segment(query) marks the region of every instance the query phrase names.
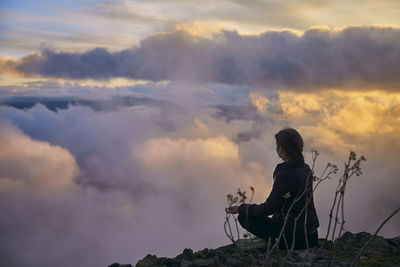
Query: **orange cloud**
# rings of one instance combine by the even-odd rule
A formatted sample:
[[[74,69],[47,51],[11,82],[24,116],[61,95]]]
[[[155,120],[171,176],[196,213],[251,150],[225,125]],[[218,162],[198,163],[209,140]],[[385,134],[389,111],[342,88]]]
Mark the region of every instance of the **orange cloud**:
[[[268,98],[256,93],[250,93],[250,97],[252,104],[256,107],[259,112],[265,112],[267,109],[268,104],[270,101]]]
[[[36,61],[40,60],[42,57],[42,55],[33,53],[20,59],[16,59],[11,57],[4,57],[0,58],[0,75],[15,77],[40,77],[40,75],[35,73],[28,73],[25,71],[20,70],[20,68],[21,64],[30,63],[28,62]]]
[[[205,139],[198,139],[190,140],[181,138],[177,139],[165,138],[151,139],[144,145],[143,156],[144,162],[149,165],[155,165],[160,166],[160,164],[179,164],[179,162],[184,162],[193,161],[206,163],[211,162],[222,161],[239,162],[238,146],[222,135],[218,137]]]
[[[375,91],[375,92],[364,93],[352,92],[345,94],[341,91],[339,94],[345,103],[331,116],[326,116],[323,123],[329,128],[345,134],[354,135],[385,134],[392,134],[396,132],[400,129],[400,93],[388,93]]]
[[[224,30],[228,29],[227,25],[222,22],[194,21],[189,21],[187,22],[186,22],[175,25],[175,30],[178,31],[184,31],[194,36],[210,37]]]
[[[319,94],[313,93],[284,92],[279,92],[279,99],[280,105],[285,116],[294,117],[302,116],[308,113],[313,112],[317,112],[321,110],[324,101],[324,97]]]
[[[313,147],[318,147],[336,154],[340,154],[349,149],[362,150],[366,151],[372,140],[381,139],[392,140],[400,130],[400,94],[387,92],[378,90],[365,92],[361,91],[327,90],[310,93],[280,92],[277,101],[282,113],[277,115],[281,119],[289,121],[303,132],[306,138]]]
[[[0,58],[0,73],[1,75],[14,76],[24,76],[24,73],[17,70],[17,68],[21,61],[20,60],[9,57],[2,57],[4,58]]]

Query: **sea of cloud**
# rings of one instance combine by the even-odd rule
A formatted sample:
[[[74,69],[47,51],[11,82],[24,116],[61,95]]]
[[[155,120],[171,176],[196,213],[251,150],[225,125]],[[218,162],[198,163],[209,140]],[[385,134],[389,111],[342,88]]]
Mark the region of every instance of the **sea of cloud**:
[[[171,100],[182,91],[182,85],[169,84],[170,105],[150,105],[143,103],[96,111],[88,105],[80,104],[53,111],[40,104],[28,109],[19,109],[9,106],[0,106],[0,172],[0,204],[3,215],[0,220],[2,262],[16,266],[33,265],[106,265],[115,261],[132,263],[149,253],[168,256],[176,255],[185,247],[196,249],[218,246],[229,243],[223,231],[224,213],[226,194],[236,192],[237,188],[248,190],[249,186],[256,187],[255,202],[265,201],[272,184],[272,172],[279,159],[275,153],[274,135],[279,129],[289,126],[296,127],[305,138],[305,159],[310,163],[310,149],[318,149],[321,154],[316,170],[318,174],[328,161],[335,163],[341,168],[350,150],[362,153],[368,160],[363,167],[364,175],[351,179],[346,196],[346,229],[353,231],[373,231],[398,203],[399,143],[396,134],[399,130],[400,96],[394,93],[376,92],[362,93],[333,90],[312,94],[283,91],[268,95],[258,92],[228,103],[221,92],[210,99],[210,91],[218,91],[219,85],[209,86],[208,91],[202,87],[188,88],[183,99],[188,99],[192,95],[191,101]],[[325,231],[331,202],[338,177],[322,184],[315,197],[321,224],[321,234]],[[387,236],[398,235],[399,218],[394,218],[381,232]],[[232,85],[231,92],[225,87],[227,94],[239,89]],[[130,90],[144,90],[142,86]]]
[[[187,246],[196,250],[230,243],[223,230],[227,194],[254,186],[256,190],[254,202],[264,201],[270,192],[274,167],[280,161],[275,152],[274,133],[287,126],[296,128],[304,136],[306,161],[310,163],[311,148],[321,152],[316,167],[317,175],[329,161],[340,166],[339,177],[351,149],[368,159],[362,166],[363,176],[351,178],[345,198],[346,230],[373,232],[380,223],[399,203],[399,156],[400,106],[398,62],[399,29],[372,27],[354,27],[336,31],[318,28],[306,31],[302,36],[286,31],[247,36],[232,32],[222,32],[210,38],[197,37],[181,31],[147,37],[136,47],[113,53],[100,48],[80,53],[57,52],[48,50],[19,59],[0,58],[1,75],[31,76],[42,80],[26,84],[2,86],[0,98],[0,203],[2,215],[0,219],[0,259],[5,266],[72,266],[76,265],[103,266],[116,261],[134,263],[148,253],[166,256],[177,255]],[[321,236],[326,231],[329,210],[337,182],[338,176],[323,183],[314,196],[321,223]],[[98,81],[121,77],[148,80],[142,84],[110,88],[73,83],[70,79],[94,79]],[[399,235],[400,220],[398,215],[381,230],[387,236]]]

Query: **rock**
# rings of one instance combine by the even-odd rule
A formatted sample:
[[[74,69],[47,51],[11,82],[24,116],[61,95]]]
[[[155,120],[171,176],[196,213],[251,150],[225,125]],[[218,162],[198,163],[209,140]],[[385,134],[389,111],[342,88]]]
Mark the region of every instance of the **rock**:
[[[400,247],[400,236],[396,236],[398,237],[390,238],[389,237],[388,242],[399,247]]]
[[[190,266],[193,267],[210,267],[217,266],[217,264],[214,258],[211,258],[207,259],[198,259],[194,260],[192,265]]]
[[[265,240],[255,237],[257,238],[252,238],[240,239],[235,242],[235,245],[240,249],[245,249],[262,248],[267,247],[267,243]]]
[[[156,264],[158,259],[157,258],[155,255],[148,254],[141,260],[136,264],[136,267],[143,267],[152,266]]]
[[[193,255],[193,250],[189,248],[186,248],[182,251],[184,252],[176,257],[176,258],[181,259],[183,259],[188,261],[192,261],[194,256]]]
[[[213,249],[206,248],[200,251],[194,252],[188,248],[184,249],[182,253],[174,258],[158,258],[154,255],[147,255],[135,265],[139,267],[152,266],[159,266],[172,267],[176,266],[189,267],[201,267],[224,266],[228,267],[241,266],[263,266],[266,262],[266,257],[267,246],[266,242],[251,242],[248,240],[239,240],[236,244],[232,244]],[[274,250],[268,259],[268,265],[277,265],[279,260],[280,266],[301,266],[306,263],[304,266],[310,266],[312,261],[314,267],[327,266],[330,261],[332,266],[349,266],[357,255],[366,242],[372,238],[371,234],[364,232],[356,234],[347,232],[334,242],[322,239],[318,240],[322,247],[305,250],[295,250],[290,253],[284,250]],[[377,235],[361,256],[358,263],[359,266],[400,266],[400,237],[387,239]],[[122,267],[117,262],[109,267]],[[334,255],[331,253],[336,246]],[[246,245],[242,246],[238,246],[239,243]]]
[[[124,264],[114,263],[108,266],[109,267],[132,267],[132,265],[130,264]]]
[[[194,256],[195,259],[204,259],[208,258],[209,250],[210,249],[206,248],[200,251],[195,253]]]

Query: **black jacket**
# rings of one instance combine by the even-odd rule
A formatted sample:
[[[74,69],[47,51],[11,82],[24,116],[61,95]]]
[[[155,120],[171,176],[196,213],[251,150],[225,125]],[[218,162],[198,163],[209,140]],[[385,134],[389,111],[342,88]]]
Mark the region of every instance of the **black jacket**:
[[[303,157],[286,162],[281,163],[277,165],[273,173],[274,181],[272,190],[269,196],[265,202],[261,204],[243,204],[239,206],[239,214],[245,214],[246,206],[248,206],[248,217],[262,217],[270,215],[273,215],[272,218],[283,223],[283,217],[287,212],[294,200],[303,193],[306,185],[307,185],[306,193],[295,203],[290,212],[290,217],[294,218],[300,213],[307,203],[307,199],[311,199],[307,208],[307,231],[311,232],[315,230],[319,227],[319,223],[314,204],[312,190],[312,186],[313,176],[310,167],[305,163]],[[299,219],[304,222],[304,217],[305,211]]]

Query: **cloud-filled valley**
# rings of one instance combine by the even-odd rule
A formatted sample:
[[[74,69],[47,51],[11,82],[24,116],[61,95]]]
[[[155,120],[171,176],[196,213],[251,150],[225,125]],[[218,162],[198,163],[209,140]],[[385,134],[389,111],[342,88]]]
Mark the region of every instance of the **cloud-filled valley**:
[[[6,105],[0,106],[1,126],[0,184],[2,209],[8,215],[0,220],[0,231],[6,233],[2,249],[7,263],[19,266],[31,262],[46,265],[63,262],[67,266],[82,263],[90,265],[105,265],[117,260],[121,262],[133,262],[148,253],[160,255],[175,255],[184,247],[198,248],[213,247],[227,243],[222,227],[226,194],[235,192],[239,188],[246,189],[251,185],[256,188],[255,202],[264,201],[271,187],[273,168],[279,161],[275,153],[275,142],[272,137],[278,130],[289,125],[298,128],[305,138],[306,147],[305,156],[310,161],[309,151],[313,148],[320,150],[321,156],[317,171],[329,161],[341,165],[351,148],[367,157],[363,175],[350,181],[346,203],[347,222],[345,228],[354,231],[373,230],[398,202],[397,193],[399,189],[397,157],[400,146],[394,134],[400,127],[398,120],[400,97],[395,93],[349,93],[345,91],[329,91],[316,94],[281,92],[269,97],[253,93],[245,102],[220,105],[209,105],[202,99],[194,98],[192,103],[149,105],[153,101],[141,102],[136,105],[125,105],[123,101],[112,102],[115,108],[96,109],[97,103],[76,102],[64,108],[51,110],[39,103],[29,108],[21,109]],[[336,181],[329,181],[316,193],[316,204],[322,224],[321,233],[325,229],[329,207]],[[386,235],[396,234],[399,221],[396,217],[382,232]],[[371,120],[361,119],[358,126],[348,113],[360,118],[365,112]],[[53,97],[47,96],[46,103],[51,103]]]
[[[362,163],[363,174],[348,181],[345,201],[345,230],[373,232],[399,203],[400,113],[400,30],[398,23],[398,4],[393,1],[335,2],[298,0],[279,3],[275,1],[205,1],[200,5],[195,1],[57,1],[42,3],[16,0],[0,2],[0,186],[0,266],[107,266],[113,262],[132,263],[150,253],[160,256],[176,256],[185,248],[197,250],[229,244],[223,228],[227,194],[254,186],[255,192],[254,203],[264,202],[271,189],[273,169],[281,161],[277,155],[274,135],[283,128],[294,127],[304,137],[306,162],[311,163],[311,149],[317,149],[320,154],[315,171],[318,176],[329,161],[339,167],[339,175],[322,183],[315,194],[315,203],[321,225],[319,235],[324,236],[337,182],[350,150],[366,157],[367,161]],[[399,235],[400,215],[387,222],[379,234],[390,237]]]

